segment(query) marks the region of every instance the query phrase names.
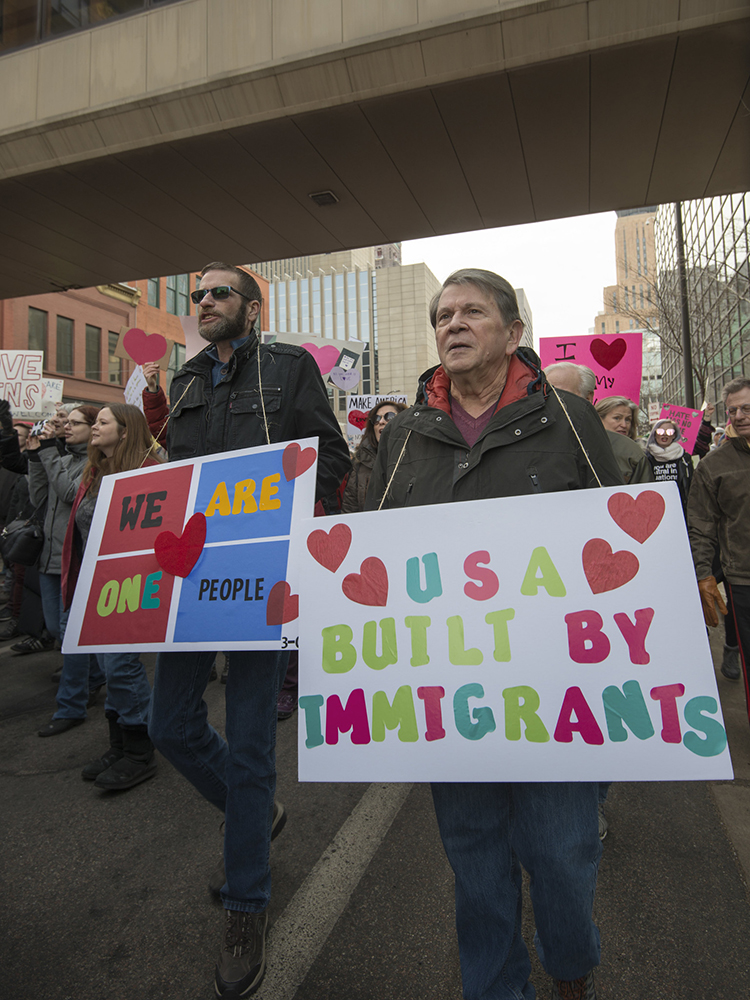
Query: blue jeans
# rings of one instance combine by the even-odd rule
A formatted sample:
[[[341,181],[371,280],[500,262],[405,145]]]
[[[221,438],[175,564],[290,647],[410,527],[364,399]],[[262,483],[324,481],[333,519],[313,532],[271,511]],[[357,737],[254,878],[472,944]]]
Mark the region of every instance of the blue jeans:
[[[149,734],[156,748],[184,775],[205,798],[225,814],[224,858],[227,881],[221,893],[225,909],[258,913],[266,910],[270,897],[270,835],[276,779],[275,756],[277,698],[289,656],[275,651],[232,651],[226,687],[226,740],[209,724],[203,695],[216,653],[202,652],[166,652],[158,654],[149,721]]]
[[[138,653],[128,652],[97,653],[97,657],[106,674],[107,690],[105,704],[105,713],[115,712],[121,726],[142,726],[147,724],[151,695],[151,689],[145,670]]]
[[[522,885],[521,864],[528,871],[536,926],[535,945],[544,969],[555,979],[572,980],[587,974],[600,960],[599,933],[591,918],[601,846],[597,818],[598,785],[594,783],[434,783],[431,789],[443,844],[455,875],[456,920],[465,1000],[534,1000],[536,995],[530,980],[530,959],[521,934]]]
[[[63,667],[56,697],[57,707],[53,719],[86,718],[89,692],[105,683],[105,677],[95,655],[91,654],[69,654],[63,656]],[[40,591],[46,627],[56,639],[62,641],[70,612],[63,609],[60,574],[39,573]]]

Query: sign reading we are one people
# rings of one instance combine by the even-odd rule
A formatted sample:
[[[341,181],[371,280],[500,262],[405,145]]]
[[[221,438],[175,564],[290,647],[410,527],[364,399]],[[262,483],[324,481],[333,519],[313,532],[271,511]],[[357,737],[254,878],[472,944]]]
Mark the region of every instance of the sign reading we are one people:
[[[63,652],[178,649],[279,649],[287,647],[286,623],[297,617],[298,598],[286,580],[290,537],[294,524],[313,513],[317,461],[317,437],[172,463],[103,478],[64,641]]]
[[[300,780],[395,781],[430,780],[627,780],[732,778],[731,762],[678,492],[674,482],[391,510],[302,522],[293,540],[290,573],[299,585],[300,700],[299,767]]]

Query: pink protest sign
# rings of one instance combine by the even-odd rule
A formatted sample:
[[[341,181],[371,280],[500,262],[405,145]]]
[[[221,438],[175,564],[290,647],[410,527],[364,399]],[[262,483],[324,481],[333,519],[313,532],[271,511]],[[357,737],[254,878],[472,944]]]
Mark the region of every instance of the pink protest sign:
[[[642,369],[642,331],[610,336],[595,336],[589,335],[571,338],[555,337],[540,338],[540,355],[542,367],[563,361],[585,365],[592,369],[596,376],[597,386],[594,397],[594,402],[609,396],[617,395],[626,397],[638,404],[640,396]]]
[[[697,436],[703,417],[703,411],[690,409],[673,405],[663,405],[659,419],[673,419],[681,429],[684,440],[680,442],[685,451],[689,455],[693,453]]]

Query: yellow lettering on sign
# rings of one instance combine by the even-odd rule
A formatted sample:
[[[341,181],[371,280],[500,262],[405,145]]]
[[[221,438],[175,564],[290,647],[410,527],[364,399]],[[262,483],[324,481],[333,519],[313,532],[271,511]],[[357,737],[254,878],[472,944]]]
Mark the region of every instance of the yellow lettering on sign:
[[[205,512],[206,517],[213,516],[218,509],[219,514],[225,516],[230,514],[231,508],[226,483],[221,481],[217,485],[213,495]]]

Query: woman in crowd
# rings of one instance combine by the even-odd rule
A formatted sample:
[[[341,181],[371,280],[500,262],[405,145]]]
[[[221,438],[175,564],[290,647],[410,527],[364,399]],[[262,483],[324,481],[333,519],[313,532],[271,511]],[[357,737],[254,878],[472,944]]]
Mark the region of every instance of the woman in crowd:
[[[675,481],[678,485],[683,511],[686,517],[688,492],[694,472],[691,456],[685,452],[681,444],[682,434],[679,425],[671,419],[660,419],[654,424],[646,445],[646,453],[655,481]]]
[[[342,513],[352,513],[364,510],[367,491],[382,431],[390,420],[398,413],[407,408],[404,403],[388,401],[384,401],[375,406],[368,414],[363,436],[354,456],[353,469],[349,476],[342,501]]]
[[[46,503],[46,515],[44,521],[44,543],[39,561],[39,584],[45,623],[51,638],[32,637],[12,647],[17,652],[37,652],[50,648],[56,640],[62,641],[68,616],[62,605],[61,588],[61,562],[63,543],[72,506],[85,464],[90,433],[98,412],[95,407],[83,405],[71,410],[64,420],[64,447],[60,445],[55,429],[49,422],[40,437],[28,437],[27,448],[30,501],[36,509]],[[87,654],[64,658],[56,699],[57,709],[50,723],[38,731],[40,736],[58,735],[85,721],[90,692],[96,693],[104,682],[104,676],[95,659]]]
[[[155,444],[141,410],[129,404],[111,404],[102,408],[92,429],[87,462],[74,502],[63,549],[62,570],[63,601],[67,608],[71,603],[103,476],[159,464],[153,457]],[[81,777],[104,789],[127,789],[151,777],[156,769],[153,748],[147,732],[148,710],[151,692],[150,685],[138,652],[104,652],[96,654],[106,674],[107,691],[105,711],[109,726],[109,749],[83,769]]]
[[[600,400],[594,405],[606,430],[625,485],[653,482],[654,478],[646,456],[640,446],[636,443],[637,431],[637,405],[625,396],[611,396]]]

